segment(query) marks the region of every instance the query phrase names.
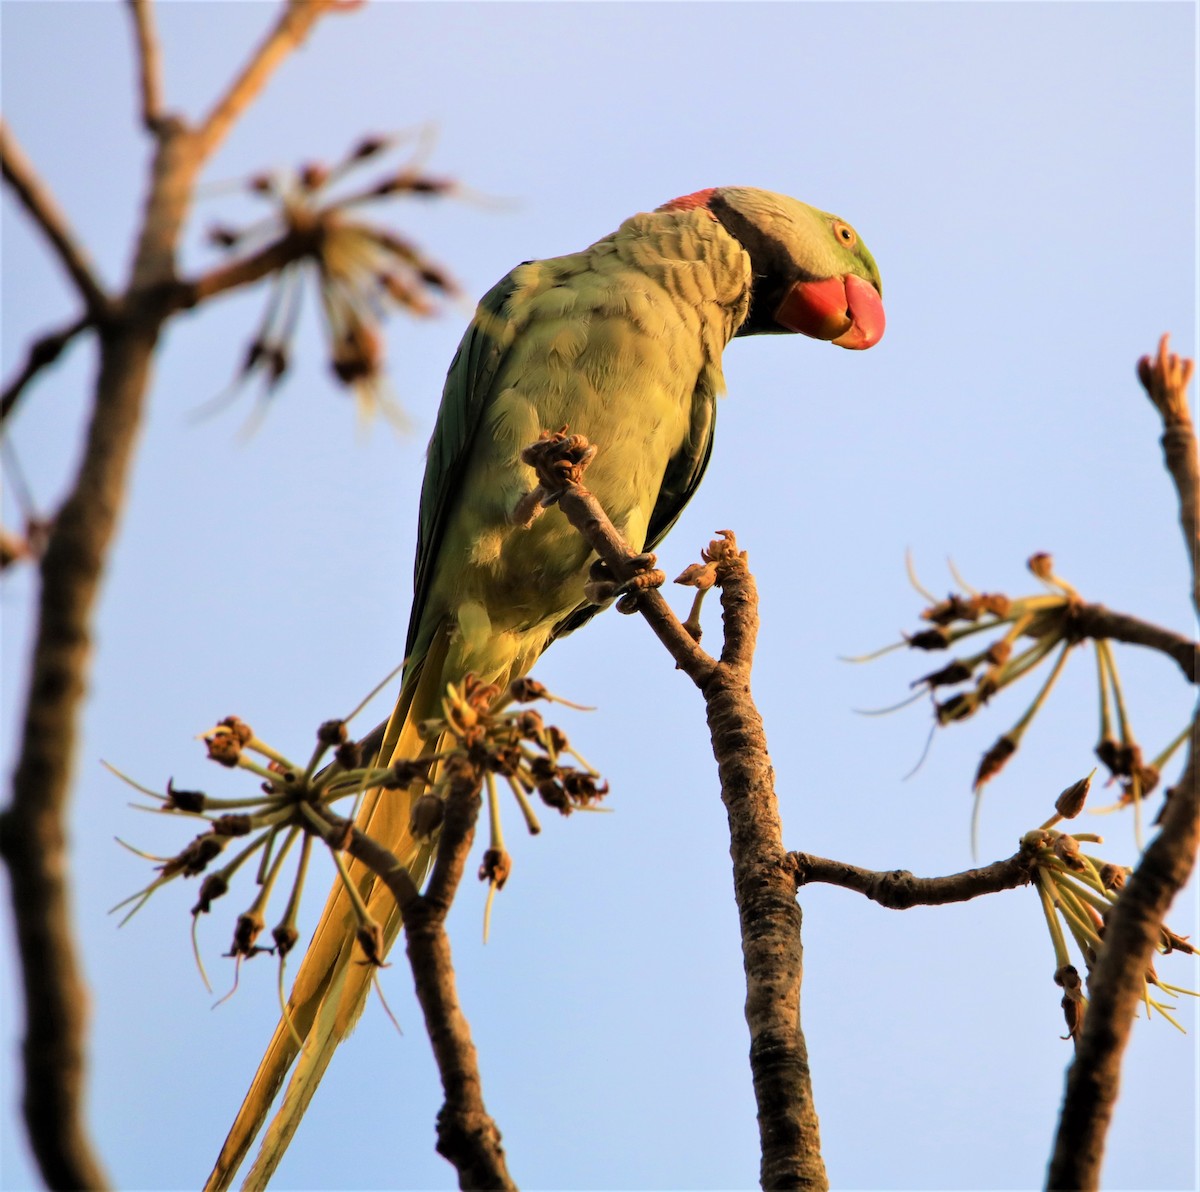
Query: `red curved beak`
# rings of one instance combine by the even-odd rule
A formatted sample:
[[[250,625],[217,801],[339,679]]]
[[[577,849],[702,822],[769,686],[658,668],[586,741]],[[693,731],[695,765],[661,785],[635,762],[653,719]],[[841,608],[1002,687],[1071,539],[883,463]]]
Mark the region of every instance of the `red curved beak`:
[[[785,296],[775,314],[776,322],[789,330],[834,343],[848,349],[862,350],[871,347],[881,339],[885,328],[885,315],[880,295],[873,285],[854,274],[817,281],[795,283]]]

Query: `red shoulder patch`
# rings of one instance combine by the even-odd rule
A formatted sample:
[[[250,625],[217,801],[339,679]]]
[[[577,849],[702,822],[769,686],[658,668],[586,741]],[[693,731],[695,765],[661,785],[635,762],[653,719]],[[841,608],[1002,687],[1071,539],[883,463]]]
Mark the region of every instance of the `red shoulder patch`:
[[[712,187],[673,199],[655,210],[662,212],[671,211],[684,211],[699,208],[707,209],[708,203],[718,188]]]

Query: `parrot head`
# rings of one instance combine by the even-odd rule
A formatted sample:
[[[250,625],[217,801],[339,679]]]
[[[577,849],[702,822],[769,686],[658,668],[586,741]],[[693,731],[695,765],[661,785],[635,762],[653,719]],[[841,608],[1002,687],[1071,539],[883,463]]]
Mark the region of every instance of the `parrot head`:
[[[781,194],[745,187],[717,187],[696,192],[665,204],[659,211],[703,210],[739,242],[750,258],[753,280],[749,314],[735,334],[740,335],[797,332],[851,349],[868,349],[881,339],[885,325],[880,276],[874,259],[851,226],[838,217]]]

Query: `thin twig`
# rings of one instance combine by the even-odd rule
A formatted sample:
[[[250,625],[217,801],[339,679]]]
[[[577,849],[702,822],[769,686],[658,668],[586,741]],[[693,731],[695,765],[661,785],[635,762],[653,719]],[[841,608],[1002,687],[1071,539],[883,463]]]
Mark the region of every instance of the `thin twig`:
[[[93,324],[91,315],[85,314],[55,332],[48,333],[31,343],[27,351],[26,361],[18,373],[4,389],[0,401],[0,427],[5,423],[15,408],[24,389],[40,371],[56,361],[69,343],[81,332]]]
[[[797,852],[788,855],[795,867],[797,887],[815,883],[831,884],[860,893],[884,907],[901,910],[920,905],[932,906],[966,901],[979,896],[1016,888],[1030,882],[1034,862],[1032,854],[1021,851],[1009,858],[981,867],[950,875],[931,878],[918,878],[906,870],[872,871],[842,862]]]
[[[89,313],[94,318],[101,316],[108,304],[108,298],[96,274],[89,256],[77,239],[63,211],[8,127],[7,122],[0,120],[0,160],[4,177],[28,213],[46,237],[81,295]]]
[[[347,9],[352,6],[331,0],[305,0],[285,3],[276,21],[200,126],[197,135],[201,156],[207,158],[216,150],[242,112],[255,98],[281,63],[302,44],[317,21],[330,10]]]
[[[163,95],[161,50],[155,24],[152,0],[128,0],[134,24],[139,75],[140,115],[144,128],[153,133],[157,131],[163,112]]]

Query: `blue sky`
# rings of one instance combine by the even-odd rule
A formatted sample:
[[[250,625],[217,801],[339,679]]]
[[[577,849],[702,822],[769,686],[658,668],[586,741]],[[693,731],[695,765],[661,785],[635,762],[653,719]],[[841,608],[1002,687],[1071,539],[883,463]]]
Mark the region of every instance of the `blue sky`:
[[[925,704],[879,720],[852,711],[900,700],[929,659],[900,656],[859,668],[838,659],[894,640],[923,606],[903,575],[906,548],[935,592],[951,588],[947,557],[978,587],[1018,594],[1034,589],[1023,559],[1044,549],[1085,596],[1191,632],[1185,564],[1153,412],[1135,385],[1133,363],[1169,329],[1177,351],[1196,352],[1195,7],[1186,3],[375,4],[324,23],[230,137],[205,182],[339,154],[364,132],[431,124],[437,135],[427,166],[495,199],[397,205],[390,214],[478,296],[518,261],[581,249],[631,214],[708,185],[751,184],[785,192],[850,219],[881,264],[888,335],[861,355],[791,336],[733,344],[709,476],[661,554],[675,575],[719,527],[735,528],[761,584],[763,627],[754,688],[767,725],[788,846],[875,867],[941,874],[969,866],[970,780],[981,752],[1021,714],[1032,688],[939,735],[922,770],[905,782],[929,731]],[[415,429],[361,428],[326,374],[312,307],[302,320],[296,372],[254,437],[239,436],[251,399],[206,422],[191,417],[233,375],[264,299],[260,293],[226,299],[175,323],[164,346],[122,533],[104,590],[73,818],[75,899],[93,1005],[91,1122],[119,1188],[193,1188],[203,1180],[277,1016],[272,963],[246,965],[237,995],[214,1011],[189,957],[190,888],[170,887],[120,932],[106,910],[146,881],[146,867],[112,840],[174,852],[185,833],[127,809],[128,792],[99,767],[103,757],[145,781],[231,792],[192,736],[233,710],[281,749],[304,751],[318,721],[347,710],[400,660],[407,618],[417,492],[441,381],[469,312],[389,325],[390,377]],[[553,689],[599,709],[560,721],[612,784],[611,815],[574,816],[528,841],[509,823],[515,868],[480,946],[483,887],[464,886],[453,915],[460,988],[515,1178],[528,1188],[742,1188],[757,1182],[757,1147],[725,822],[699,700],[638,621],[609,614],[552,650],[534,672]],[[830,1179],[841,1189],[1026,1188],[1042,1180],[1067,1060],[1049,941],[1032,891],[897,915],[840,890],[806,890],[804,1014]],[[3,111],[111,281],[125,270],[148,147],[135,127],[129,28],[118,4],[2,1]],[[438,1084],[403,964],[384,979],[403,1037],[373,1008],[337,1058],[277,1179],[279,1188],[452,1188],[454,1171],[432,1151]],[[1136,1025],[1104,1179],[1110,1189],[1195,1186],[1196,1022],[1192,1003],[1181,1006],[1187,1039],[1160,1020]],[[981,858],[1007,856],[1062,789],[1094,765],[1094,666],[1082,652],[983,806]],[[161,8],[169,102],[198,115],[271,18],[270,5],[180,2]],[[53,508],[76,457],[92,360],[80,347],[27,397],[13,440],[42,510]],[[3,361],[8,376],[29,337],[70,317],[75,300],[7,195],[3,207]],[[1170,665],[1127,648],[1118,653],[1138,735],[1153,754],[1187,722],[1193,697]],[[34,1181],[16,1122],[14,989],[10,927],[3,927],[0,1183],[15,1190]],[[1,586],[5,771],[9,770],[26,656],[31,576],[18,573]],[[213,185],[193,217],[186,268],[212,260],[202,231],[251,208]],[[209,973],[228,989],[223,951],[245,891],[200,926]],[[1114,860],[1135,857],[1131,823],[1097,820]],[[1195,988],[1196,965],[1172,956],[1162,975]],[[1195,931],[1195,893],[1171,916],[1180,932]]]

